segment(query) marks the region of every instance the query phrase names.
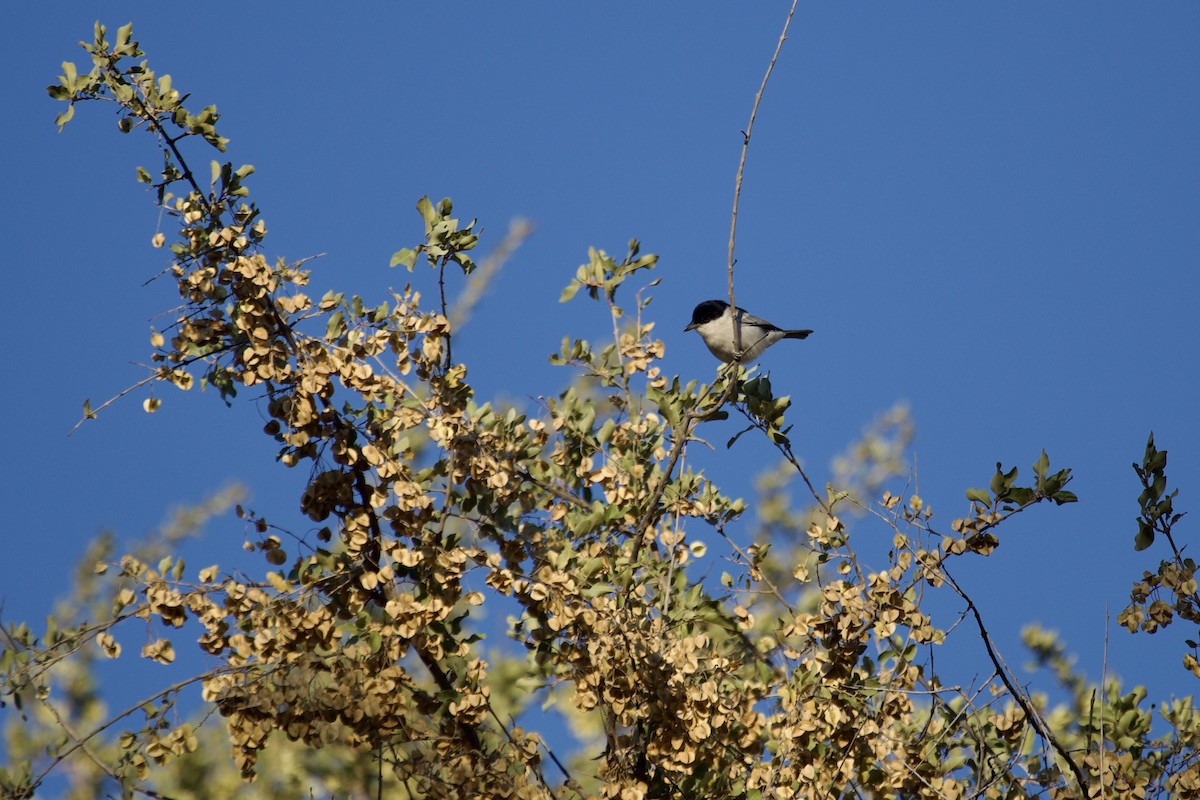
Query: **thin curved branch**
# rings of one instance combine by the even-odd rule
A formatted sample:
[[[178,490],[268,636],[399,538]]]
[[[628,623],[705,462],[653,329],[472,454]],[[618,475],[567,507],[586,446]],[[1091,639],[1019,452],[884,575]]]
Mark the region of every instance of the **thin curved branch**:
[[[88,421],[95,418],[98,413],[139,388],[160,379],[159,375],[155,373],[126,388],[95,408],[91,408],[89,403],[85,403],[85,415],[72,427],[67,436],[71,435]]]
[[[819,495],[798,459],[787,442],[770,439],[783,456],[796,470],[809,490],[818,506],[829,516],[833,517],[833,511],[827,500]],[[765,433],[767,429],[765,424],[740,405],[734,405],[746,418],[752,425]]]
[[[87,758],[103,773],[119,783],[123,782],[121,776],[114,770],[103,762],[99,755],[95,753],[79,735],[75,733],[72,727],[53,704],[47,699],[41,699],[41,703],[55,719],[58,726]],[[142,786],[130,786],[128,790],[159,800],[172,800],[171,797]]]
[[[788,28],[798,4],[798,0],[793,0],[774,52],[770,61],[755,99],[747,126],[743,132],[743,144],[735,180],[735,186],[728,246],[728,260],[727,264],[729,301],[730,305],[736,307],[734,288],[734,255],[738,212],[745,165],[753,128],[766,87],[787,37]],[[735,327],[735,349],[740,350],[740,330]]]
[[[1082,769],[1071,756],[1064,746],[1049,728],[1045,721],[1014,680],[1009,669],[997,652],[979,611],[972,599],[951,576],[943,562],[940,568],[948,583],[967,605],[974,618],[982,641],[997,674],[1022,711],[1040,735],[1068,765],[1081,789],[1086,789],[1088,782]]]
[[[31,786],[38,787],[54,769],[76,751],[85,747],[88,742],[123,719],[142,709],[147,705],[157,701],[173,693],[177,693],[188,686],[222,674],[237,672],[239,668],[217,668],[178,682],[149,696],[124,710],[85,736],[78,738],[73,737],[72,745],[56,756],[52,762],[33,779]]]

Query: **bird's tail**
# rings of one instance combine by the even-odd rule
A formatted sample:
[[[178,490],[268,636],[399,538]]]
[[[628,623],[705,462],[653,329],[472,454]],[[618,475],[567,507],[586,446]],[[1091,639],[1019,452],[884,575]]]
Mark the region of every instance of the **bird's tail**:
[[[784,338],[805,339],[814,331],[805,329],[803,330],[788,330],[784,332]]]

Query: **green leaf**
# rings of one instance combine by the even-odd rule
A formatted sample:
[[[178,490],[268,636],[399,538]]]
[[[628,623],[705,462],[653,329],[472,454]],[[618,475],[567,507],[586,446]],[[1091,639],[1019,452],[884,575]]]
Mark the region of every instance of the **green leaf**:
[[[1007,477],[1003,471],[1001,462],[996,462],[996,473],[992,478],[990,484],[990,488],[993,495],[999,496],[1003,494],[1008,484],[1006,480]]]
[[[1135,539],[1135,551],[1141,551],[1146,549],[1153,543],[1155,536],[1155,532],[1153,528],[1144,521],[1139,520],[1139,529]]]
[[[327,324],[326,339],[332,341],[340,338],[345,332],[344,312],[340,309],[332,314]]]
[[[1154,512],[1155,516],[1164,517],[1169,517],[1173,512],[1173,497],[1175,493],[1167,496],[1155,505]]]
[[[1003,500],[1014,502],[1019,506],[1024,506],[1034,502],[1037,496],[1034,490],[1026,487],[1013,487],[1005,492]]]
[[[1048,471],[1049,465],[1049,460],[1046,452],[1043,450],[1040,457],[1033,466],[1033,471],[1036,476],[1040,477],[1044,477]]]
[[[590,433],[596,417],[596,411],[594,406],[590,404],[585,407],[581,417],[578,430],[585,433]]]
[[[74,116],[74,106],[72,102],[65,111],[56,116],[55,123],[61,131],[65,126]]]
[[[131,38],[132,30],[132,23],[128,23],[118,29],[117,36],[114,46],[114,52],[120,52],[127,49]]]
[[[752,425],[741,430],[728,440],[727,445],[727,449],[731,448],[738,439],[743,435],[753,429]]]
[[[404,248],[393,254],[389,266],[394,267],[400,265],[404,265],[411,272],[414,268],[417,255],[417,251],[409,248]]]
[[[427,196],[423,196],[418,202],[416,206],[424,221],[426,226],[426,232],[429,233],[440,216]]]
[[[991,502],[991,496],[987,490],[974,488],[968,488],[966,491],[966,496],[968,500],[978,502],[984,505],[989,505]]]
[[[851,495],[850,491],[842,489],[836,489],[830,484],[826,484],[826,493],[827,505],[831,508],[842,500],[845,499]]]

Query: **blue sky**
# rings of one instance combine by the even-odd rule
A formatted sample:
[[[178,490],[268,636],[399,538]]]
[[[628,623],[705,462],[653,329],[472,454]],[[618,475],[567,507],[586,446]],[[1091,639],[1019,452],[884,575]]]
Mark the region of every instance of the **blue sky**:
[[[621,255],[630,236],[661,257],[651,315],[667,345],[666,371],[708,380],[715,364],[696,336],[682,332],[696,301],[725,294],[725,244],[742,129],[787,9],[785,2],[590,4],[366,4],[334,12],[331,5],[87,3],[72,1],[5,8],[10,54],[4,82],[4,235],[10,298],[2,324],[9,465],[0,492],[7,519],[0,591],[6,619],[45,615],[87,540],[102,528],[133,538],[232,480],[248,485],[253,506],[271,518],[294,519],[301,478],[279,468],[252,404],[225,409],[215,395],[161,390],[163,410],[147,417],[136,394],[68,438],[86,397],[95,405],[143,377],[153,317],[178,302],[167,283],[142,284],[165,267],[165,252],[150,248],[158,213],[133,172],[156,158],[146,137],[120,135],[108,107],[84,106],[61,136],[52,123],[61,108],[44,93],[65,60],[80,62],[97,13],[113,29],[129,20],[155,68],[193,95],[192,105],[218,104],[232,162],[256,165],[250,185],[269,225],[268,256],[314,256],[315,284],[377,298],[410,278],[386,266],[393,251],[420,241],[417,198],[447,196],[496,243],[515,216],[537,226],[454,345],[481,395],[524,402],[558,391],[568,376],[546,363],[565,335],[602,338],[608,322],[580,300],[561,306],[557,296],[592,245]],[[761,109],[745,178],[738,236],[738,303],[783,326],[816,329],[805,343],[784,342],[763,359],[777,392],[793,395],[793,444],[819,486],[829,478],[829,463],[877,413],[906,400],[916,422],[917,485],[944,525],[966,511],[965,488],[985,485],[998,459],[1027,471],[1044,447],[1054,468],[1072,466],[1079,505],[1030,511],[1003,528],[998,552],[959,567],[956,577],[975,595],[1010,663],[1022,663],[1017,632],[1029,621],[1057,629],[1093,679],[1106,667],[1158,698],[1197,687],[1179,666],[1184,625],[1153,637],[1127,635],[1115,623],[1134,577],[1158,564],[1158,551],[1132,552],[1138,485],[1130,466],[1154,430],[1185,510],[1200,502],[1200,433],[1196,421],[1200,216],[1200,5],[1188,2],[802,3]],[[733,450],[690,455],[733,493],[751,495],[750,475],[775,461],[771,449],[745,439]],[[187,548],[193,566],[238,559],[241,523],[226,518]],[[1197,539],[1192,516],[1181,525],[1184,542]]]

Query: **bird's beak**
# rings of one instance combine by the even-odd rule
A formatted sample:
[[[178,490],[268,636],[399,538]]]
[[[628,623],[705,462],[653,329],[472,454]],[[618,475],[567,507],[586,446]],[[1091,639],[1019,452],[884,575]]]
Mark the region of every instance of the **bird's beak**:
[[[685,332],[688,331],[695,329],[697,326],[697,324],[693,322],[694,323],[689,323],[684,329]]]

